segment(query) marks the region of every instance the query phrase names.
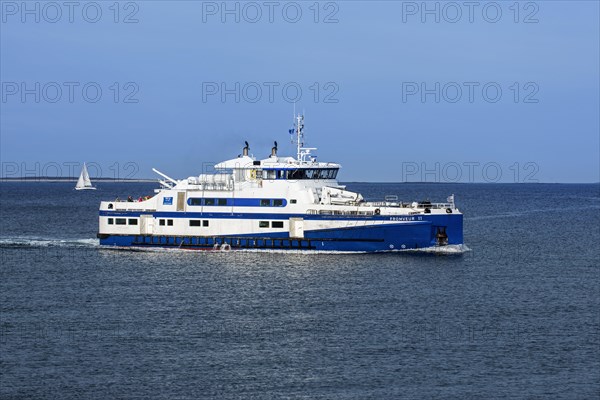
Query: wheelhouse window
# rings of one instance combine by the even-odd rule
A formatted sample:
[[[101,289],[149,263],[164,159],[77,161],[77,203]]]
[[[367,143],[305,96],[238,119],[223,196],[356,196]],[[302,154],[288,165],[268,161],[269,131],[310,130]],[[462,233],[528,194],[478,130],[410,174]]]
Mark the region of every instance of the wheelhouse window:
[[[204,199],[204,205],[209,206],[214,206],[215,204],[215,199]]]
[[[202,199],[200,198],[190,198],[189,201],[189,205],[196,206],[201,206],[202,204]]]
[[[267,207],[271,205],[271,200],[269,199],[261,199],[260,202],[260,206],[265,206]]]
[[[287,179],[292,180],[315,179],[335,179],[337,175],[338,169],[336,168],[317,168],[309,169],[301,168],[303,169],[289,170],[263,170],[263,179]]]
[[[219,199],[217,199],[217,204],[220,206],[226,206],[227,204],[227,199],[221,198]]]
[[[281,199],[274,199],[273,202],[273,206],[278,207],[284,206],[283,205],[283,200]]]
[[[126,221],[128,221],[124,218],[116,218],[116,221],[115,221],[117,225],[126,225]]]
[[[298,169],[299,170],[295,170],[289,171],[288,179],[293,180],[305,179],[304,178],[304,170]]]

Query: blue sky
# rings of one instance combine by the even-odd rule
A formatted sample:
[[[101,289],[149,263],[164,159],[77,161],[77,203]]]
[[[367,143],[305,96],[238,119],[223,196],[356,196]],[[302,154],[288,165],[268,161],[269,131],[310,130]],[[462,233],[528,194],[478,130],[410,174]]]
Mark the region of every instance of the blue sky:
[[[343,168],[339,178],[344,181],[600,182],[599,70],[599,7],[597,1],[505,2],[475,2],[471,10],[459,2],[427,2],[428,14],[422,2],[362,1],[320,2],[227,2],[228,14],[223,2],[165,1],[120,2],[118,12],[113,2],[79,2],[71,9],[59,3],[21,2],[1,2],[0,77],[2,88],[0,119],[2,175],[68,174],[70,164],[87,161],[93,164],[91,175],[153,177],[152,166],[178,178],[198,174],[209,165],[238,155],[246,139],[255,157],[267,156],[274,140],[279,142],[280,154],[294,154],[288,135],[297,87],[303,92],[295,107],[306,112],[307,145],[317,147],[319,160],[340,162]]]

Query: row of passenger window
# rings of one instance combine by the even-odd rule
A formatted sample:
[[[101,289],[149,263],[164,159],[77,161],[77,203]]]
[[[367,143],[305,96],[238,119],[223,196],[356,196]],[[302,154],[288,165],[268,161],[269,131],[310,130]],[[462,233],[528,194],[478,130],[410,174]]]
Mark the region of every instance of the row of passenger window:
[[[271,207],[282,207],[286,205],[284,199],[245,199],[241,198],[237,199],[231,198],[188,198],[188,204],[192,206],[231,206],[248,207],[252,206]],[[295,204],[296,200],[294,199],[289,201]]]
[[[115,224],[118,225],[128,225],[126,224],[133,225],[138,225],[138,220],[136,219],[116,218],[108,218],[108,224],[111,225]]]
[[[200,226],[204,227],[208,227],[209,225],[209,221],[207,220],[189,220],[189,226],[192,227],[200,227]]]
[[[108,218],[108,224],[111,225],[115,224],[118,225],[138,225],[138,220],[134,218],[127,219],[125,218]],[[259,221],[259,228],[284,228],[284,222],[282,221]],[[189,220],[189,227],[209,227],[209,220]],[[159,219],[159,226],[173,226],[173,219]]]
[[[215,199],[213,198],[190,198],[188,202],[189,205],[198,206],[204,205],[205,206],[227,206],[228,204],[228,199],[222,198]]]
[[[192,227],[208,227],[209,225],[209,221],[207,220],[189,220],[189,226]],[[173,219],[159,219],[159,225],[162,226],[173,226]]]
[[[275,228],[282,228],[285,226],[284,225],[283,221],[259,221],[259,227],[262,228],[270,228],[268,227]]]
[[[275,207],[280,207],[284,205],[283,203],[283,199],[261,199],[260,202],[260,206],[265,207],[265,206],[268,207],[272,206]]]
[[[138,225],[138,220],[134,218],[127,219],[125,218],[108,218],[108,225]],[[189,226],[194,227],[209,227],[209,220],[189,220]],[[159,219],[159,226],[173,226],[173,219]]]

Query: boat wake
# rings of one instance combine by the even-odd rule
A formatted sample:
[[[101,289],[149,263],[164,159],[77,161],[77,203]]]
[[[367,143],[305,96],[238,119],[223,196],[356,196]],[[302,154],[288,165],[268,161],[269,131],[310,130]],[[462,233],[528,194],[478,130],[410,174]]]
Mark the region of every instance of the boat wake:
[[[499,219],[520,217],[527,216],[533,214],[544,213],[559,212],[563,213],[569,211],[580,211],[592,209],[593,210],[600,210],[600,206],[596,205],[588,205],[590,206],[557,208],[537,209],[518,211],[501,213],[489,215],[483,215],[472,217],[464,217],[465,221],[476,221],[494,219]]]
[[[133,251],[140,252],[183,252],[198,252],[198,250],[192,249],[153,247],[111,246],[103,247],[99,245],[99,240],[94,238],[86,239],[71,239],[28,237],[15,237],[11,238],[0,238],[0,248],[96,248],[104,250]],[[222,254],[243,252],[256,253],[307,254],[364,254],[367,252],[345,251],[301,250],[256,249],[239,249],[234,251],[211,250],[199,251],[202,253]],[[396,252],[409,253],[439,254],[444,255],[456,255],[465,253],[471,251],[470,247],[464,245],[456,245],[438,246],[416,249],[395,250],[385,251],[384,253]]]
[[[398,250],[402,252],[415,253],[425,253],[447,255],[457,255],[466,253],[472,251],[468,246],[464,244],[458,245],[434,246],[430,247],[417,249],[414,249]]]
[[[316,255],[324,255],[328,254],[335,255],[383,254],[388,253],[418,253],[427,254],[456,255],[463,254],[472,251],[466,244],[457,245],[435,246],[417,249],[391,250],[370,252],[364,251],[349,251],[327,250],[275,249],[270,248],[260,249],[244,248],[226,251],[218,249],[199,249],[174,247],[170,248],[160,247],[113,246],[100,247],[103,250],[121,251],[144,252],[165,252],[215,254],[257,253],[294,254]]]
[[[317,250],[289,249],[283,249],[265,248],[261,249],[245,248],[229,250],[222,250],[209,248],[205,249],[173,247],[169,248],[163,247],[147,247],[125,246],[106,246],[100,247],[102,250],[113,251],[151,252],[156,252],[161,253],[166,252],[181,253],[214,254],[219,254],[223,255],[228,254],[251,253],[292,254],[305,254],[309,255],[320,254],[333,254],[331,255],[347,254],[351,255],[358,254],[368,254],[368,252],[358,251]]]
[[[78,247],[91,248],[98,247],[99,245],[98,239],[93,238],[89,239],[67,239],[51,238],[29,237],[15,237],[13,238],[0,238],[0,248],[29,248],[52,247]]]

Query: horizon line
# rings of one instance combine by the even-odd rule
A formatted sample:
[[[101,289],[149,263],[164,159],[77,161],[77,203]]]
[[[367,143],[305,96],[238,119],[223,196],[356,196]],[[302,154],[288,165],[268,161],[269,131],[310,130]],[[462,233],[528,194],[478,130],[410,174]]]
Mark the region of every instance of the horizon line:
[[[526,184],[587,184],[591,185],[600,184],[600,181],[594,182],[549,182],[545,181],[533,182],[487,182],[483,181],[465,182],[442,182],[420,181],[349,181],[338,181],[344,184],[400,184],[517,184],[521,185]],[[0,177],[0,182],[53,182],[57,183],[64,182],[76,182],[79,178],[77,177]],[[92,180],[114,183],[147,183],[154,182],[158,183],[158,179],[154,178],[122,178],[100,177],[92,178]]]

